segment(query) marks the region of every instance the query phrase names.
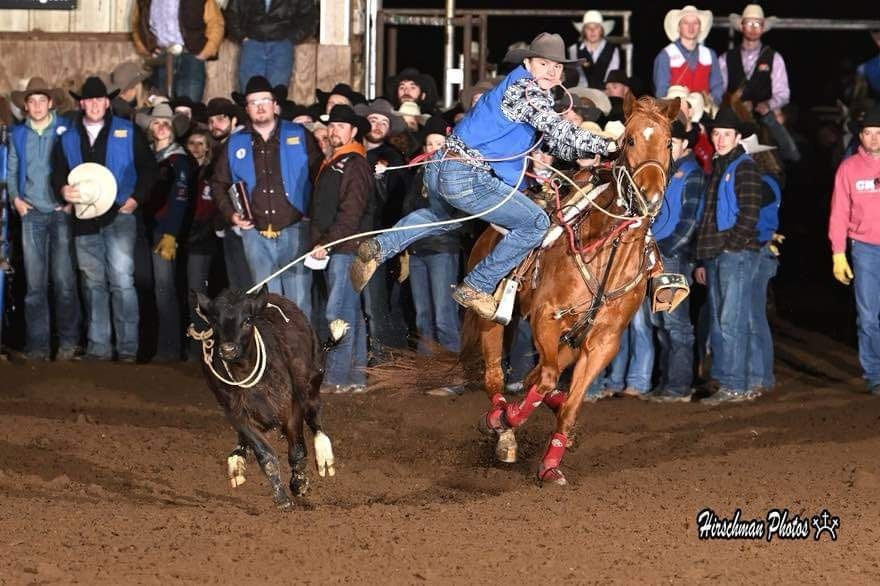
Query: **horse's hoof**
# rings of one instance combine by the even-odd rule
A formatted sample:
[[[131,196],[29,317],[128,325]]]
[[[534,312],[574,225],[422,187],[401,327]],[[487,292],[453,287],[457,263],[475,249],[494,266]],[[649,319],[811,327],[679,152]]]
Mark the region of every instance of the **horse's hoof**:
[[[559,486],[565,486],[568,484],[566,478],[559,468],[551,468],[539,474],[539,479],[542,484],[551,484]]]
[[[495,452],[497,460],[504,463],[515,463],[517,460],[517,443],[514,431],[512,429],[499,432]]]

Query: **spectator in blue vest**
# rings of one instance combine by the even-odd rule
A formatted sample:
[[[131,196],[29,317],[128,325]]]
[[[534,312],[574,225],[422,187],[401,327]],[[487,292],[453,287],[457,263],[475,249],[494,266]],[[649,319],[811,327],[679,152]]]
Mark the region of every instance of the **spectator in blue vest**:
[[[8,191],[14,207],[22,219],[22,244],[27,290],[25,297],[26,357],[33,360],[48,360],[51,354],[51,334],[50,317],[54,312],[58,337],[56,360],[70,360],[78,353],[81,339],[81,319],[73,257],[71,205],[58,198],[51,185],[52,150],[59,134],[63,133],[69,122],[59,117],[53,109],[53,99],[58,90],[51,88],[42,78],[33,77],[23,92],[12,92],[12,100],[26,115],[25,122],[12,127],[8,161]],[[54,311],[50,311],[50,282],[54,298]]]
[[[137,124],[145,129],[152,145],[159,166],[158,179],[144,209],[148,231],[147,236],[151,243],[154,290],[158,321],[157,351],[152,361],[161,362],[172,362],[182,360],[182,329],[177,278],[177,251],[185,217],[190,209],[195,181],[194,162],[176,139],[173,122],[175,115],[169,105],[163,103],[155,106],[149,114],[143,113],[137,115]]]
[[[267,77],[271,86],[281,85],[288,88],[294,64],[294,52],[296,44],[314,36],[318,18],[316,3],[312,0],[229,0],[224,12],[227,35],[241,46],[239,61],[238,83],[239,91],[243,91],[250,79],[255,76]]]
[[[857,74],[863,77],[874,96],[880,97],[880,53],[871,59],[861,64],[857,68]],[[874,43],[880,48],[880,30],[875,30],[870,33]]]
[[[94,218],[74,220],[73,229],[77,262],[83,278],[88,320],[86,358],[109,361],[113,355],[111,340],[115,338],[116,357],[123,362],[135,362],[138,353],[139,315],[137,294],[134,285],[134,251],[138,220],[135,213],[151,191],[157,172],[155,158],[142,131],[130,121],[111,115],[110,102],[118,92],[108,93],[103,81],[96,77],[88,77],[82,87],[81,94],[70,93],[79,103],[82,113],[63,134],[53,150],[52,177],[53,190],[66,201],[74,203],[80,201],[79,188],[66,182],[69,172],[81,163],[90,162],[106,166],[116,179],[117,191],[114,204],[107,213]]]
[[[277,118],[277,97],[266,77],[256,76],[248,81],[244,95],[234,94],[237,101],[243,101],[249,118],[246,128],[230,136],[221,155],[217,160],[212,181],[212,195],[221,213],[228,223],[241,231],[245,254],[255,281],[259,283],[309,250],[309,229],[307,217],[312,189],[312,180],[324,157],[311,135],[302,125]],[[283,296],[295,302],[305,314],[311,318],[311,273],[301,262],[267,282],[269,291]],[[237,211],[227,192],[234,183],[243,184],[250,216]]]
[[[749,317],[752,285],[755,277],[761,246],[758,240],[758,223],[763,196],[762,182],[758,168],[739,143],[746,127],[729,106],[723,106],[712,123],[711,136],[716,153],[707,187],[704,211],[697,229],[695,244],[695,257],[703,264],[695,270],[695,280],[707,286],[710,319],[709,334],[712,359],[711,376],[718,382],[718,390],[703,402],[709,404],[753,400],[760,394],[748,388]]]
[[[702,210],[705,187],[705,178],[700,165],[692,151],[692,146],[696,143],[699,131],[695,125],[689,131],[681,120],[676,120],[672,126],[672,155],[675,162],[661,210],[652,227],[660,252],[665,272],[682,274],[690,281],[694,266],[691,257],[691,242]],[[651,320],[657,331],[660,351],[658,360],[660,377],[658,388],[648,398],[660,402],[687,402],[692,398],[694,334],[690,318],[690,306],[687,298],[670,313],[656,312],[651,314]]]
[[[430,201],[429,207],[412,212],[395,225],[401,227],[450,220],[447,204],[467,214],[483,214],[482,218],[506,228],[508,232],[485,259],[478,263],[453,292],[453,297],[460,305],[473,310],[482,318],[492,319],[498,307],[493,294],[500,281],[516,267],[543,238],[550,224],[547,214],[519,190],[526,168],[525,155],[534,149],[538,130],[546,147],[562,160],[573,160],[592,157],[596,153],[604,155],[616,148],[616,143],[580,129],[560,117],[554,110],[554,100],[550,90],[560,84],[565,59],[565,46],[560,36],[543,33],[536,37],[528,48],[515,50],[508,54],[506,61],[520,63],[499,85],[487,92],[465,116],[446,140],[445,147],[433,155],[424,175]],[[455,230],[462,224],[453,222],[445,225],[386,233],[362,243],[352,268],[352,280],[356,289],[361,290],[380,264],[421,238]]]

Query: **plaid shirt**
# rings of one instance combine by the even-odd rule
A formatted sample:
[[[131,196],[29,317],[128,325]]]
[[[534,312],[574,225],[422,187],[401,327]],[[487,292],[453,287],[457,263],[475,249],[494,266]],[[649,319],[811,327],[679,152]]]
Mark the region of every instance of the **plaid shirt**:
[[[699,219],[698,214],[700,210],[705,192],[706,179],[699,166],[696,171],[690,173],[686,179],[682,192],[682,203],[678,223],[671,234],[657,243],[663,255],[668,258],[677,255],[688,256],[690,249],[690,244]],[[675,172],[677,172],[682,163],[688,160],[696,160],[692,152],[675,162]]]
[[[719,183],[731,162],[744,153],[743,147],[739,145],[726,155],[716,157],[713,162],[713,169],[706,194],[705,209],[698,227],[695,245],[695,258],[700,259],[712,259],[724,251],[755,250],[761,248],[757,240],[757,222],[762,200],[762,183],[757,166],[751,159],[745,160],[737,167],[734,184],[739,210],[735,224],[731,229],[721,232],[717,229],[716,212]]]

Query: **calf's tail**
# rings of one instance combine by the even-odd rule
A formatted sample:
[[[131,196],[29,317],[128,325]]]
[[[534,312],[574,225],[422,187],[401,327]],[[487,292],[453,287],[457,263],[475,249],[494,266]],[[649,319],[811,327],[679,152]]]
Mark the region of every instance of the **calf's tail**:
[[[322,345],[322,350],[326,352],[335,348],[347,334],[350,327],[348,323],[341,319],[335,319],[329,325],[329,335]]]

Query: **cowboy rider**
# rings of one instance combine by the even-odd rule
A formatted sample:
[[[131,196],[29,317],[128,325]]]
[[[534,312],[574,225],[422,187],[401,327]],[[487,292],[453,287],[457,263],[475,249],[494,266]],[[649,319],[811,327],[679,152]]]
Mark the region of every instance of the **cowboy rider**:
[[[430,160],[425,172],[425,184],[430,202],[428,207],[414,211],[395,224],[396,228],[449,220],[455,213],[484,214],[481,218],[508,230],[492,252],[471,271],[452,293],[455,301],[486,319],[492,319],[498,309],[493,294],[499,282],[539,245],[550,225],[549,216],[518,189],[522,181],[526,155],[540,142],[560,159],[574,160],[617,151],[616,143],[576,127],[553,110],[554,100],[550,90],[560,83],[564,64],[574,62],[565,58],[565,45],[560,35],[540,33],[527,48],[510,50],[505,60],[519,65],[497,86],[483,95],[447,138],[445,144]],[[361,243],[351,270],[352,283],[357,291],[362,289],[380,264],[424,237],[445,233],[460,227],[462,223],[455,222],[443,225],[388,232]]]

